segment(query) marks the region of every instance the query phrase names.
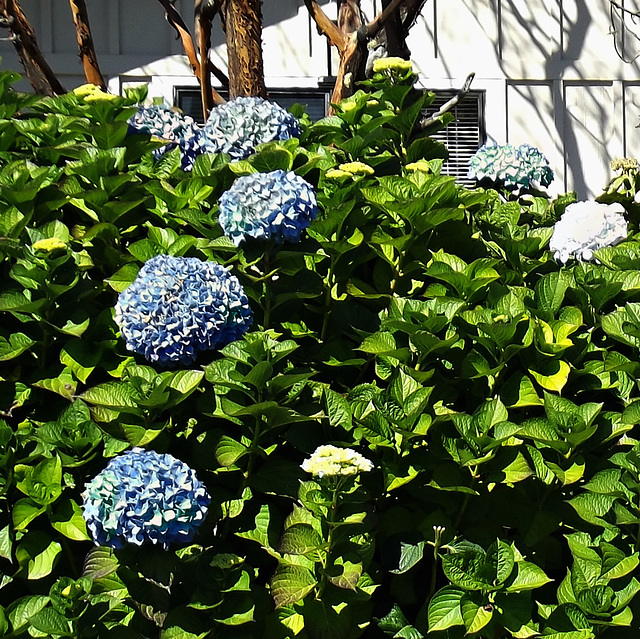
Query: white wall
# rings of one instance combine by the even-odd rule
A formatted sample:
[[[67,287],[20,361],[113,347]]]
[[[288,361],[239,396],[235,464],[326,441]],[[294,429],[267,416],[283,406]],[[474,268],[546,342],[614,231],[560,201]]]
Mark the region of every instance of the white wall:
[[[557,177],[552,189],[558,192],[575,189],[583,199],[598,193],[610,177],[609,160],[622,156],[640,157],[640,129],[636,128],[640,111],[640,59],[626,64],[615,54],[608,0],[549,0],[545,3],[528,0],[429,0],[408,41],[424,87],[435,88],[459,87],[469,72],[476,72],[473,88],[486,90],[486,121],[489,138],[499,143],[534,143],[548,156]],[[164,20],[162,6],[155,0],[86,0],[102,71],[109,78],[111,90],[119,90],[129,82],[149,81],[151,94],[173,100],[173,85],[196,85],[174,32]],[[318,79],[335,73],[338,60],[310,20],[302,0],[265,0],[264,58],[269,87],[317,86]],[[43,52],[68,89],[83,82],[67,0],[22,0],[21,4],[33,24]],[[224,69],[226,56],[220,26],[215,27],[213,61]],[[3,67],[20,70],[10,42],[0,43]],[[192,24],[192,0],[177,0],[176,4],[188,25]],[[362,0],[362,7],[369,18],[380,8],[380,0]],[[336,17],[334,1],[320,0],[330,17]],[[631,58],[640,53],[640,40],[637,49],[624,52]]]

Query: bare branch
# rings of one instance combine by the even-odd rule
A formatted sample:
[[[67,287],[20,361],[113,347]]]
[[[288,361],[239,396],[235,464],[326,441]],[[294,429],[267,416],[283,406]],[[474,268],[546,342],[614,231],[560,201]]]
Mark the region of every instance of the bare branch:
[[[441,116],[448,112],[469,92],[471,84],[475,76],[475,72],[471,72],[467,77],[461,89],[457,93],[457,94],[440,107],[440,109],[431,116],[419,122],[417,126],[417,130],[423,130],[431,125],[436,123]]]
[[[343,51],[347,43],[347,41],[344,35],[333,21],[329,19],[320,6],[315,0],[304,0],[308,11],[315,23],[319,32],[327,37],[331,44],[333,44],[340,52]]]
[[[633,11],[630,9],[625,7],[614,0],[609,0],[610,4],[614,7],[634,17],[640,17],[640,11]]]
[[[165,16],[170,25],[175,29],[182,42],[183,47],[188,58],[193,72],[199,79],[200,76],[200,64],[196,53],[196,49],[193,40],[189,31],[181,16],[175,8],[170,0],[158,0],[165,10]]]
[[[406,0],[391,0],[393,1],[371,21],[364,28],[364,35],[368,38],[372,38],[376,36],[379,31],[383,28],[386,22],[400,7]]]
[[[100,69],[89,24],[89,20],[86,5],[84,0],[69,0],[76,32],[79,54],[83,65],[85,77],[88,83],[93,84],[106,91],[106,83]]]
[[[23,12],[18,0],[0,0],[0,15],[3,19],[3,23],[9,28],[10,38],[14,45],[19,58],[25,70],[26,75],[30,83],[37,94],[51,96],[65,93],[65,90],[51,68],[46,61],[38,45],[34,30]]]

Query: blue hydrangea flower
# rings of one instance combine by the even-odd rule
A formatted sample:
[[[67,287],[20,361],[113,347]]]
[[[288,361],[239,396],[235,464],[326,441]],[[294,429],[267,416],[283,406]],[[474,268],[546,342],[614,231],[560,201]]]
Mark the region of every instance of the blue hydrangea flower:
[[[595,250],[608,246],[612,246],[626,239],[628,234],[628,225],[624,216],[625,208],[619,203],[606,204],[593,201],[581,201],[569,205],[554,226],[553,232],[549,245],[550,250],[554,252],[554,258],[564,264],[572,257],[581,261],[589,261],[593,259]]]
[[[147,261],[132,284],[120,294],[116,306],[115,318],[128,349],[162,365],[191,364],[201,351],[219,348],[240,337],[252,324],[252,313],[240,282],[225,267],[212,262],[204,262],[196,258],[174,257],[166,255],[159,255]]]
[[[197,157],[206,151],[207,145],[204,140],[201,129],[191,117],[164,105],[152,105],[150,106],[139,106],[137,112],[129,118],[129,133],[144,133],[168,141],[168,144],[155,151],[154,155],[158,160],[165,152],[179,146],[181,154],[181,169],[190,172]]]
[[[470,166],[469,177],[474,178],[480,181],[486,179],[492,182],[500,184],[507,188],[528,188],[547,187],[553,180],[553,173],[545,156],[536,148],[525,143],[519,147],[507,144],[502,146],[496,145],[486,145],[480,148],[470,160]]]
[[[245,158],[254,152],[258,144],[300,136],[301,131],[297,119],[287,111],[276,104],[258,97],[238,97],[212,110],[202,132],[211,153],[226,153],[234,160]]]
[[[302,178],[291,171],[277,170],[267,173],[256,173],[238,178],[229,190],[220,197],[219,222],[224,232],[237,245],[248,237],[280,240],[284,239],[293,242],[299,241],[302,230],[308,227],[317,214],[317,205],[315,193],[312,186]]]
[[[140,448],[135,448],[109,461],[105,469],[85,485],[83,495],[83,514],[88,530],[96,545],[120,548],[126,544],[140,545],[150,543],[167,548],[173,542],[181,543],[190,541],[205,517],[210,503],[210,498],[203,483],[198,480],[194,471],[184,463],[169,454],[160,454]]]

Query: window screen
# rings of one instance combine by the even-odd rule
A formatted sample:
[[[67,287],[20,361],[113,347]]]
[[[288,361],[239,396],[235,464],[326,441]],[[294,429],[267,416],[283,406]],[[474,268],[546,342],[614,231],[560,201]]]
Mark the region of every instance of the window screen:
[[[485,118],[485,91],[469,91],[450,111],[455,119],[446,128],[432,136],[446,145],[450,154],[443,166],[443,173],[456,177],[459,183],[472,186],[476,183],[468,178],[469,160],[486,141]],[[456,94],[454,90],[434,91],[436,95],[435,99],[428,109],[427,116],[431,115]]]

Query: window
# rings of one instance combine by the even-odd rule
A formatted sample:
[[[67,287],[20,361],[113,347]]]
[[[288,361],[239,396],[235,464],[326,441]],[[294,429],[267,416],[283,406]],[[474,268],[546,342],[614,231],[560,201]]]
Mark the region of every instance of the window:
[[[468,178],[469,161],[478,149],[486,142],[485,117],[485,91],[469,91],[450,111],[455,119],[446,128],[431,137],[442,142],[447,146],[449,153],[448,159],[444,163],[442,173],[456,177],[459,183],[472,187],[476,181]],[[427,117],[435,112],[450,99],[455,96],[457,92],[453,90],[437,90],[434,102],[429,106]]]
[[[329,93],[322,88],[314,89],[305,88],[301,89],[293,88],[291,89],[275,89],[269,90],[269,98],[286,109],[297,103],[305,106],[308,114],[312,121],[318,120],[326,116],[329,105]],[[174,87],[174,104],[180,108],[185,114],[194,118],[199,124],[203,123],[200,89],[189,87]],[[229,93],[222,90],[218,90],[222,97],[227,98]]]
[[[486,141],[485,120],[485,92],[480,90],[468,92],[451,110],[454,120],[444,129],[432,136],[447,146],[450,155],[443,165],[443,173],[455,177],[459,183],[472,187],[475,181],[468,179],[469,160]],[[289,108],[296,103],[304,104],[312,121],[319,120],[327,114],[330,100],[330,87],[311,88],[273,89],[269,91],[269,97],[284,108]],[[192,87],[174,87],[174,103],[186,114],[192,116],[198,123],[203,124],[201,101],[199,89]],[[435,112],[458,92],[454,90],[434,90],[436,96],[426,113],[427,117]],[[219,91],[224,98],[228,95],[225,91]]]

